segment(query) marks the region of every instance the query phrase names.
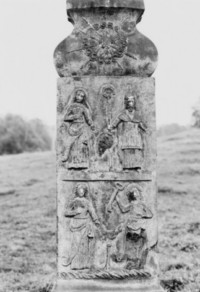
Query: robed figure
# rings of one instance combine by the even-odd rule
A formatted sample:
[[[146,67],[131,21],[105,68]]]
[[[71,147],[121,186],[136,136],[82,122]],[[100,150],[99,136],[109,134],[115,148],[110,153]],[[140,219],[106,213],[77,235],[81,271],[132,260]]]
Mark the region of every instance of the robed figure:
[[[142,169],[144,152],[144,143],[143,134],[146,130],[146,128],[142,121],[141,117],[136,110],[136,96],[125,96],[124,102],[125,108],[114,120],[111,124],[109,128],[111,130],[117,129],[118,143],[120,160],[123,166],[123,169],[134,170],[138,170]]]
[[[81,270],[88,269],[92,268],[95,249],[95,244],[96,240],[95,235],[95,226],[99,227],[100,223],[97,216],[94,208],[90,200],[89,195],[89,189],[87,184],[81,183],[76,185],[74,197],[70,204],[66,207],[64,217],[71,218],[69,227],[71,232],[71,246],[68,250],[68,254],[66,256],[64,260],[63,265],[67,267],[68,265],[73,270]]]
[[[85,169],[89,167],[90,151],[90,146],[91,130],[94,131],[95,127],[92,120],[89,106],[87,100],[87,94],[85,90],[81,88],[76,90],[72,101],[67,108],[66,112],[64,116],[64,122],[67,123],[67,130],[68,134],[67,139],[67,143],[64,155],[63,162],[67,162],[68,169]]]

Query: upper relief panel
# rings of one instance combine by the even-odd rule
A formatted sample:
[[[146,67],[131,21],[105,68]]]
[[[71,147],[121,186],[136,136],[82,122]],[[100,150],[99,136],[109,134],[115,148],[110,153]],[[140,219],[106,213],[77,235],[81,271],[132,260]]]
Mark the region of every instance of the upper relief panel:
[[[157,50],[154,44],[146,37],[138,31],[137,24],[141,19],[143,13],[143,9],[115,8],[97,8],[69,10],[69,19],[74,25],[74,29],[71,35],[59,44],[54,53],[55,65],[58,73],[60,77],[91,75],[121,76],[128,75],[144,77],[148,77],[152,75],[156,69],[158,56]]]
[[[126,174],[131,172],[138,174],[154,171],[156,153],[155,109],[154,94],[154,80],[150,78],[112,77],[89,77],[84,77],[77,81],[72,78],[63,78],[59,80],[58,89],[58,138],[57,149],[59,160],[59,168],[73,174],[78,171],[89,172],[109,172],[114,173],[118,172]]]

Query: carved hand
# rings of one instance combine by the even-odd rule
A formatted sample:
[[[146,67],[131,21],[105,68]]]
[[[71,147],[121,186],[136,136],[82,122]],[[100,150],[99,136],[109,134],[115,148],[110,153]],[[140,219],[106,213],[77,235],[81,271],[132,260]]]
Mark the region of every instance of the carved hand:
[[[116,229],[115,231],[117,234],[123,231],[123,224],[120,224]]]
[[[124,255],[121,253],[119,253],[116,258],[117,262],[121,262],[123,259]]]
[[[110,125],[108,125],[107,129],[109,130],[107,131],[111,131],[109,132],[113,131],[113,127]]]
[[[64,214],[65,217],[75,217],[75,216],[80,214],[81,213],[76,211],[72,211],[68,210],[70,211],[66,211]]]
[[[135,218],[137,219],[141,219],[144,218],[143,215],[139,214],[135,214]]]
[[[95,131],[96,130],[95,125],[91,125],[92,132],[93,131]]]
[[[96,227],[100,227],[100,221],[98,219],[94,222]]]
[[[65,122],[68,122],[79,119],[81,117],[80,114],[76,114],[72,115],[67,116],[69,115],[67,115],[64,119]]]
[[[106,206],[106,211],[107,213],[111,213],[112,211],[112,204],[109,203],[107,207]]]

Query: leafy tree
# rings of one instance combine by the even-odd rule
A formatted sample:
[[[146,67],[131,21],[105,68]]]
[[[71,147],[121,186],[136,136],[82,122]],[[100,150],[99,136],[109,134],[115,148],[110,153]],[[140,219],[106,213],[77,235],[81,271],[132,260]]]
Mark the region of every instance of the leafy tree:
[[[46,126],[38,119],[33,120],[29,121],[26,121],[21,117],[17,115],[13,115],[9,114],[3,119],[2,117],[0,120],[0,154],[12,154],[33,151],[41,151],[50,150],[52,145],[51,138],[49,134]]]
[[[193,108],[192,116],[194,123],[193,121],[193,126],[197,128],[200,128],[200,97],[198,101],[196,104]]]

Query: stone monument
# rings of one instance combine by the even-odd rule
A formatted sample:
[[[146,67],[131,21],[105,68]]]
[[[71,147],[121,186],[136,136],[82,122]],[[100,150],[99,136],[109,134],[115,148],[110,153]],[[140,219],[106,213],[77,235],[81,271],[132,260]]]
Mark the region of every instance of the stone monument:
[[[155,81],[151,76],[156,68],[158,55],[155,45],[137,30],[137,24],[141,21],[144,10],[143,0],[67,0],[68,20],[75,26],[71,35],[59,44],[54,53],[55,65],[60,78],[58,80],[57,119],[57,201],[58,227],[58,271],[57,292],[87,291],[162,292],[158,278],[159,273],[157,244],[156,155]]]

